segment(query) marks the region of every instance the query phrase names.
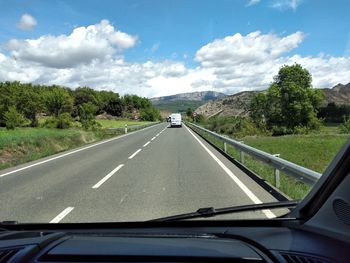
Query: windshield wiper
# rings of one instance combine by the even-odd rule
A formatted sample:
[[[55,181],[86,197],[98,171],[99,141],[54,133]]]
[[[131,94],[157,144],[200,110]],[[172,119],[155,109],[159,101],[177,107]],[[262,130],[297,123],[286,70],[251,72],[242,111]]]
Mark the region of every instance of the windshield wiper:
[[[157,222],[174,221],[187,219],[191,219],[205,217],[213,217],[219,215],[232,213],[236,213],[249,211],[260,210],[270,209],[285,208],[291,208],[296,206],[299,202],[297,199],[292,201],[273,202],[267,203],[255,204],[239,206],[220,208],[215,209],[214,207],[201,208],[194,212],[166,217],[151,220],[149,221]]]

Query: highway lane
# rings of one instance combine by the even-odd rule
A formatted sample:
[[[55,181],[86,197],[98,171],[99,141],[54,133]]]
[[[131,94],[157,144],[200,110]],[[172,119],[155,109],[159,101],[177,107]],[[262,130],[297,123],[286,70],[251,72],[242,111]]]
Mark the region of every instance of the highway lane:
[[[54,160],[2,177],[1,175],[19,167],[0,172],[0,204],[1,220],[17,220],[21,222],[74,222],[119,221],[138,221],[192,211],[202,207],[213,206],[217,207],[248,204],[253,203],[254,199],[249,194],[249,190],[258,200],[265,202],[276,200],[208,144],[186,128],[167,128],[167,124],[163,123],[127,136]],[[264,217],[272,215],[268,213],[255,212],[233,215],[228,218]],[[225,168],[229,170],[239,182],[229,175]]]
[[[1,177],[4,174],[24,167],[28,165],[24,165],[0,171],[0,220],[16,220],[22,222],[48,222],[54,218],[60,211],[64,209],[64,204],[85,198],[90,192],[93,185],[102,177],[106,175],[115,168],[115,163],[125,162],[134,149],[144,142],[144,137],[151,137],[164,128],[167,124],[159,124],[138,132],[129,134],[125,137],[117,137],[115,140],[95,146],[30,168]],[[29,163],[30,165],[63,155],[59,154],[38,161]]]

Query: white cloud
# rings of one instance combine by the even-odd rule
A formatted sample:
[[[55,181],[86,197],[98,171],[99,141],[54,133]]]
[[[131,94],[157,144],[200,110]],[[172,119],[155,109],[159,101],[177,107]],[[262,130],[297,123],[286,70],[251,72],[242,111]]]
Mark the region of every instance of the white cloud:
[[[271,82],[281,66],[287,64],[299,63],[310,71],[313,77],[313,86],[318,87],[331,87],[338,83],[348,83],[350,79],[350,57],[334,57],[329,55],[307,56],[297,55],[297,48],[305,38],[305,33],[297,32],[283,36],[272,33],[253,32],[247,35],[235,34],[221,39],[217,39],[199,48],[194,57],[199,65],[193,68],[186,67],[184,62],[172,60],[137,62],[131,62],[125,61],[122,51],[136,44],[136,38],[117,30],[105,20],[96,25],[76,28],[70,35],[54,36],[43,36],[37,39],[25,40],[12,40],[7,43],[11,55],[0,54],[0,81],[13,80],[43,84],[58,84],[71,87],[88,86],[98,89],[112,90],[123,94],[132,93],[148,97],[168,95],[177,93],[208,90],[212,90],[224,92],[231,94],[245,90],[266,89]]]
[[[204,46],[197,51],[195,59],[200,62],[203,67],[227,67],[225,66],[246,63],[254,63],[254,64],[266,61],[269,58],[275,58],[297,47],[301,43],[304,38],[304,34],[301,32],[297,32],[288,36],[281,38],[274,34],[270,33],[265,35],[258,31],[256,31],[244,36],[238,33],[232,36],[228,36],[223,39],[218,39]]]
[[[247,4],[245,5],[248,6],[252,6],[257,4],[262,0],[248,0]]]
[[[263,34],[257,31],[244,36],[237,34],[213,41],[199,49],[196,54],[196,60],[200,63],[201,67],[211,70],[217,79],[212,83],[214,88],[220,88],[229,93],[233,93],[245,90],[264,89],[269,85],[281,66],[299,63],[310,71],[313,76],[313,85],[316,87],[331,87],[339,82],[348,83],[350,80],[348,73],[350,69],[350,57],[335,57],[322,55],[303,57],[299,55],[288,56],[288,52],[297,48],[301,43],[306,35],[302,32],[298,32],[282,37],[271,33]]]
[[[37,24],[37,22],[35,18],[29,14],[23,14],[20,19],[21,20],[17,23],[17,27],[23,30],[30,31],[28,30],[33,30]]]
[[[47,67],[62,68],[67,68],[86,63],[90,63],[94,60],[103,60],[114,55],[117,52],[135,45],[138,38],[117,30],[106,20],[102,20],[99,24],[75,28],[70,35],[58,35],[60,36],[44,35],[37,39],[29,39],[23,40],[13,39],[8,42],[6,46],[10,50],[12,55],[18,59],[37,63]]]
[[[302,2],[302,0],[273,0],[271,6],[272,7],[281,10],[291,9],[295,11],[297,8]]]

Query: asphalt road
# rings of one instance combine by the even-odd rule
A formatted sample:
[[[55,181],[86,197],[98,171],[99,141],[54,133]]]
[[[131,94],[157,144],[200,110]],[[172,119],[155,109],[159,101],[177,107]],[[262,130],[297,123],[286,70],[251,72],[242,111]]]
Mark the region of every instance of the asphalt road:
[[[219,207],[276,201],[271,195],[187,127],[177,128],[168,128],[168,123],[162,123],[146,129],[52,156],[30,163],[0,171],[0,221],[9,220],[16,220],[20,222],[100,222],[123,221],[142,221],[196,210],[201,207]],[[227,215],[224,218],[263,218],[275,216],[268,210],[261,212],[255,212]]]

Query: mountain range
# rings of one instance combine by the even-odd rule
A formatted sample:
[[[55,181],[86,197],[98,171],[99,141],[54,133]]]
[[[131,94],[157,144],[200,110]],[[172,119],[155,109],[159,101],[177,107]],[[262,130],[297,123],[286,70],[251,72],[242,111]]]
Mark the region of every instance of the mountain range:
[[[239,93],[214,100],[208,102],[198,107],[195,112],[199,114],[203,114],[204,116],[209,117],[217,115],[222,116],[244,116],[248,114],[248,107],[253,96],[258,92],[265,92],[263,91],[244,91]],[[325,95],[323,105],[327,105],[328,103],[333,102],[338,105],[350,105],[350,81],[347,85],[338,84],[332,88],[327,88],[321,89]]]
[[[219,99],[227,96],[226,94],[218,92],[212,91],[203,91],[201,92],[197,92],[183,93],[172,95],[160,97],[155,97],[150,99],[152,102],[159,110],[167,112],[186,112],[187,109],[190,108],[194,110],[200,106],[211,100]]]

